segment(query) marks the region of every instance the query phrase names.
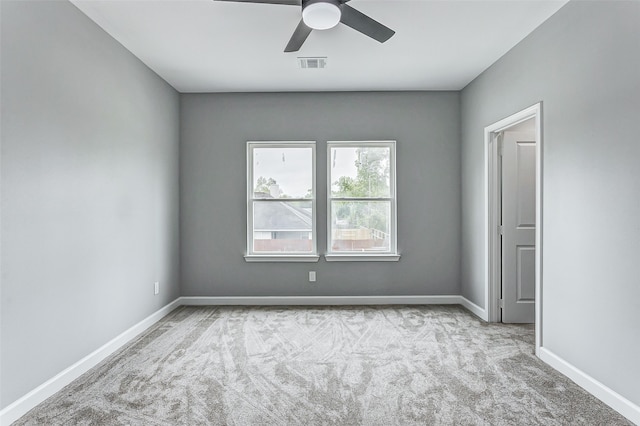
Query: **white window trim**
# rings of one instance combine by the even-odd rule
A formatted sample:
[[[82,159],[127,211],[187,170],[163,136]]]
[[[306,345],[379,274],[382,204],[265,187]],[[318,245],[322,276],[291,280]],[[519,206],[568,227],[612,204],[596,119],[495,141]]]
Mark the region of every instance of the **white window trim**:
[[[327,262],[352,262],[356,261],[369,262],[377,262],[381,261],[390,262],[396,262],[400,260],[400,254],[357,254],[340,253],[338,254],[325,254],[324,257]]]
[[[318,262],[320,257],[319,255],[270,255],[245,255],[244,257],[246,262],[311,262]]]
[[[400,257],[397,247],[397,199],[396,176],[396,141],[390,140],[375,141],[369,140],[367,141],[327,141],[327,243],[327,250],[324,256],[327,262],[342,261],[352,262],[357,261],[373,262],[378,261],[399,261]],[[331,233],[332,203],[330,202],[334,199],[331,195],[332,182],[331,181],[331,147],[390,147],[390,198],[365,198],[362,200],[367,200],[374,201],[378,200],[391,202],[390,234],[391,238],[389,251],[379,253],[339,252],[335,252],[330,250],[332,238]]]
[[[246,250],[244,257],[246,262],[317,262],[319,258],[317,247],[317,223],[316,218],[317,214],[316,175],[316,141],[247,141],[247,159],[246,163],[247,183],[247,188],[246,201],[247,205]],[[307,253],[267,252],[261,252],[257,253],[253,252],[253,200],[253,151],[254,147],[267,148],[311,148],[312,152],[312,185],[313,199],[286,199],[286,201],[311,201],[312,205],[312,252]]]

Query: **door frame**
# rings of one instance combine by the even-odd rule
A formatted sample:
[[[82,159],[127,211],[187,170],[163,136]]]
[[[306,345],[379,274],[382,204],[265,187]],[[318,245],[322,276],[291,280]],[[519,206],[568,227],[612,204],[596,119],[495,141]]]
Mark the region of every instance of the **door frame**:
[[[542,101],[488,126],[484,130],[485,176],[485,196],[486,212],[485,237],[486,257],[485,261],[486,269],[485,302],[487,321],[496,322],[500,320],[500,308],[499,303],[501,291],[501,245],[499,225],[500,215],[500,161],[496,135],[501,132],[526,120],[535,119],[536,151],[536,219],[535,242],[536,246],[535,263],[535,348],[537,356],[542,345],[542,250],[543,222],[542,224],[543,194],[542,176],[543,168],[542,112]]]

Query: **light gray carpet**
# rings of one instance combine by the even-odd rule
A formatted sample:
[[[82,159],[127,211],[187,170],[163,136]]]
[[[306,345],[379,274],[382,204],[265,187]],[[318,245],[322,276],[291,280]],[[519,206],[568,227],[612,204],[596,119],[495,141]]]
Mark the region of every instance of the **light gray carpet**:
[[[632,424],[533,356],[534,334],[532,326],[485,324],[458,306],[396,306],[384,307],[183,307],[172,313],[126,347],[27,414],[17,424],[72,425],[76,424],[117,425],[415,425],[628,425]]]

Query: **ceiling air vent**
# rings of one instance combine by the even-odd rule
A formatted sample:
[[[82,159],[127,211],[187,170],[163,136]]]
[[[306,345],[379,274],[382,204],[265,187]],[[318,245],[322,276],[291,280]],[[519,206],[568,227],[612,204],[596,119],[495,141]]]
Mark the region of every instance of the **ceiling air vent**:
[[[326,67],[327,61],[327,57],[298,57],[299,67],[303,69],[322,69]]]

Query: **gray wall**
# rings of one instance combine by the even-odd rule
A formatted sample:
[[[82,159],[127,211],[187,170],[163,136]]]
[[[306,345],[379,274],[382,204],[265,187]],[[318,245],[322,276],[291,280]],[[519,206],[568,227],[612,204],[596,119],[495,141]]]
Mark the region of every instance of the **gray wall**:
[[[2,118],[1,189],[2,193],[1,402],[2,408],[63,370],[178,296],[178,170],[179,94],[68,2],[1,1]],[[153,296],[153,282],[161,282],[161,295]]]
[[[640,281],[638,273],[640,258],[640,147],[637,123],[640,117],[640,2],[580,2],[572,1],[462,91],[462,248],[462,294],[480,305],[484,304],[484,270],[483,128],[538,101],[543,101],[544,174],[543,239],[543,346],[636,404],[640,404],[640,341],[638,329],[640,322]]]
[[[181,94],[181,279],[183,296],[375,295],[428,295],[459,294],[460,204],[459,94],[451,92],[420,92],[412,93]],[[326,140],[363,140],[367,139],[397,139],[397,168],[399,249],[403,255],[400,261],[371,263],[358,262],[338,263],[275,263],[267,264],[245,263],[243,256],[246,240],[246,140],[317,140],[318,248],[322,254],[326,249]],[[318,282],[313,285],[308,283],[308,270],[317,270]]]

